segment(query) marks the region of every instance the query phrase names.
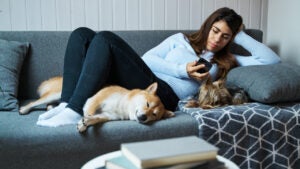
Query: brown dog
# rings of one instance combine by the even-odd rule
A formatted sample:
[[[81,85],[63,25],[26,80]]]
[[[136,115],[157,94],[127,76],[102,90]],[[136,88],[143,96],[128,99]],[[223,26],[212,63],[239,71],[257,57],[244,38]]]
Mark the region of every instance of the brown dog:
[[[157,88],[158,87],[157,83],[152,83],[148,88],[144,90],[138,89],[128,90],[122,87],[118,86],[111,86],[104,88],[97,93],[92,97],[88,99],[83,109],[84,111],[84,116],[82,120],[78,123],[77,127],[80,132],[85,131],[88,126],[108,121],[115,120],[133,120],[137,121],[141,123],[147,123],[151,121],[154,121],[174,116],[174,113],[166,109],[159,98],[156,94]]]
[[[143,90],[139,89],[128,90],[122,87],[118,86],[109,86],[102,89],[92,97],[88,99],[83,108],[84,116],[80,122],[79,120],[77,128],[81,132],[85,131],[87,127],[94,124],[108,121],[113,120],[133,120],[137,121],[141,123],[147,123],[151,121],[155,121],[164,118],[171,117],[175,115],[172,111],[166,110],[160,99],[156,94],[157,89],[158,87],[157,83],[153,83]],[[20,114],[27,114],[34,107],[43,104],[50,104],[60,100],[61,93],[62,87],[62,77],[54,77],[42,83],[39,87],[38,91],[40,95],[39,99],[24,106],[20,108]]]
[[[229,105],[235,105],[242,104],[248,102],[248,98],[246,93],[241,89],[237,87],[226,88],[224,80],[220,80],[213,82],[209,78],[204,81],[199,89],[199,91],[198,100],[191,100],[184,106],[189,107],[199,107],[204,109],[208,109]]]

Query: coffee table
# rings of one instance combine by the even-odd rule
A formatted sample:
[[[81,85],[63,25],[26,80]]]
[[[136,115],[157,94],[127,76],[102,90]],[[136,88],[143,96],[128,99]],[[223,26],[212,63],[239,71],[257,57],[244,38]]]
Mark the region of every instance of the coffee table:
[[[102,155],[99,156],[89,161],[85,164],[84,165],[81,169],[100,169],[105,168],[105,160],[108,159],[121,155],[121,151],[116,151]],[[227,167],[227,169],[239,169],[239,167],[231,161],[223,157],[218,155],[217,158],[217,159],[225,164],[225,167]]]

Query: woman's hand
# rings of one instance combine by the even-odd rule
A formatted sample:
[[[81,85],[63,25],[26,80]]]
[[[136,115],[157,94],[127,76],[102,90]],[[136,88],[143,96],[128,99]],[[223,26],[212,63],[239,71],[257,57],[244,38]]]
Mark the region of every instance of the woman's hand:
[[[239,28],[238,32],[245,30],[245,25],[242,23]]]
[[[210,72],[202,73],[198,73],[197,71],[200,69],[204,68],[205,66],[206,65],[202,64],[197,65],[197,61],[193,61],[195,62],[191,62],[187,64],[186,69],[189,76],[190,77],[198,81],[200,81],[208,77],[209,73]]]

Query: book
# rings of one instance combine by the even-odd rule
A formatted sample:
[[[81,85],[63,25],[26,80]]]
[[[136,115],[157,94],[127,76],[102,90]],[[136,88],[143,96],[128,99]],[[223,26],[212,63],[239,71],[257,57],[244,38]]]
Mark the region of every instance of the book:
[[[125,157],[122,155],[106,160],[105,163],[105,168],[108,169],[138,169],[134,164]]]
[[[214,164],[213,167],[219,166],[220,164],[223,165],[223,163],[215,162],[215,160],[211,161],[201,161],[188,163],[184,163],[172,165],[168,166],[151,168],[152,169],[195,169],[193,168],[202,169],[213,169],[211,168],[206,168],[208,167],[212,167],[211,163],[212,164]],[[140,169],[124,156],[122,155],[106,160],[105,163],[105,169]],[[215,165],[216,164],[218,165]]]
[[[216,159],[218,148],[204,140],[195,136],[187,136],[185,137],[181,137],[157,140],[136,142],[130,143],[125,143],[121,144],[121,151],[123,155],[127,158],[138,168],[146,168],[166,166],[171,165],[183,163],[189,163],[194,162],[205,161],[209,160]]]

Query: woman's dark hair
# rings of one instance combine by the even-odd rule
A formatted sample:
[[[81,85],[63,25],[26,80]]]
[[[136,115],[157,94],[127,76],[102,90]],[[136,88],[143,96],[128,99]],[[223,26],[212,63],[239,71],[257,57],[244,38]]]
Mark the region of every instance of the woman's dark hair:
[[[186,35],[189,40],[191,45],[197,54],[201,54],[206,48],[206,45],[209,33],[214,23],[220,21],[225,21],[231,30],[232,32],[232,37],[231,41],[232,41],[236,34],[237,34],[242,23],[242,17],[239,15],[233,10],[229,8],[225,7],[219,9],[214,12],[207,18],[198,31],[192,34],[188,35]],[[217,64],[218,66],[218,71],[217,78],[225,78],[230,69],[237,66],[237,62],[234,56],[229,52],[230,42],[224,47],[224,48],[219,51],[215,53],[214,57],[212,58],[212,62]]]

